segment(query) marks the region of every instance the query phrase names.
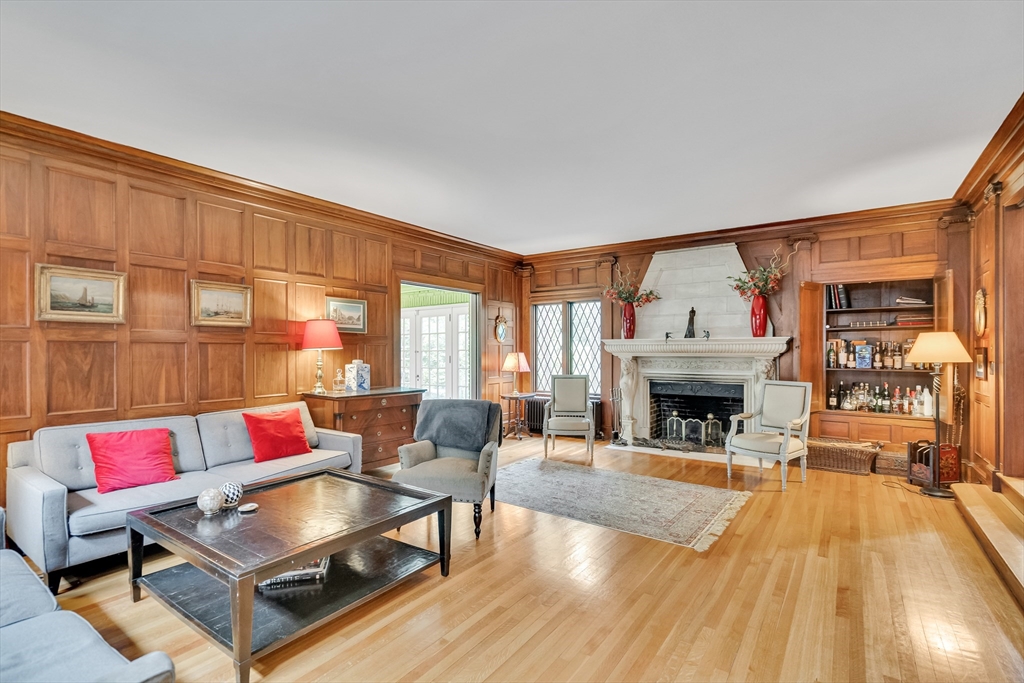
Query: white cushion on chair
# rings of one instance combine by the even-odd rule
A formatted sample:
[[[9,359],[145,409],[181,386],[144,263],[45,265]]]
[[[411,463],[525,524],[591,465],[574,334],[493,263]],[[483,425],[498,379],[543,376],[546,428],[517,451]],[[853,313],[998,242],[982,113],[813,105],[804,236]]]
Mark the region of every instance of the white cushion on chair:
[[[547,428],[550,430],[568,430],[585,432],[590,430],[591,422],[587,419],[575,417],[552,417],[547,422]]]
[[[784,435],[772,433],[741,433],[733,436],[730,443],[734,448],[771,454],[779,454]],[[791,437],[788,444],[788,453],[793,453],[801,450],[805,447],[798,438]]]

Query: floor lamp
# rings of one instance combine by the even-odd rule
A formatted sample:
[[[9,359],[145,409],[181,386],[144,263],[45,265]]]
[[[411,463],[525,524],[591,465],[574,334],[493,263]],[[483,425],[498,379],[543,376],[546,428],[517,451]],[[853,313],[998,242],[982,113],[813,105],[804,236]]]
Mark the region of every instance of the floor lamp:
[[[971,363],[972,359],[954,332],[926,332],[920,334],[905,359],[905,363],[933,364],[933,410],[935,425],[935,441],[931,450],[931,485],[921,489],[922,494],[939,498],[954,498],[953,492],[940,488],[940,455],[941,445],[939,407],[941,384],[942,363]]]
[[[339,349],[343,348],[336,322],[332,320],[322,319],[306,321],[302,345],[302,350],[318,350],[317,363],[316,381],[312,394],[325,395],[327,392],[322,382],[323,376],[323,350],[330,349]]]

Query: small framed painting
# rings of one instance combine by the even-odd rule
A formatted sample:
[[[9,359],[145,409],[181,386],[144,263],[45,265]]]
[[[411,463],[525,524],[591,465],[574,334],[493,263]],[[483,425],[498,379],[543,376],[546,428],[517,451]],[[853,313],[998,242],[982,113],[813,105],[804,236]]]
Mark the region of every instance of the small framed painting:
[[[252,322],[252,286],[209,281],[191,280],[191,325],[196,326],[249,327]]]
[[[126,273],[37,263],[35,267],[35,288],[36,294],[35,319],[41,321],[56,321],[94,323],[125,323]]]
[[[975,349],[975,377],[987,381],[988,375],[987,347],[980,347]]]
[[[363,300],[346,299],[333,297],[326,297],[326,317],[335,322],[339,332],[365,334],[367,330],[367,302]]]

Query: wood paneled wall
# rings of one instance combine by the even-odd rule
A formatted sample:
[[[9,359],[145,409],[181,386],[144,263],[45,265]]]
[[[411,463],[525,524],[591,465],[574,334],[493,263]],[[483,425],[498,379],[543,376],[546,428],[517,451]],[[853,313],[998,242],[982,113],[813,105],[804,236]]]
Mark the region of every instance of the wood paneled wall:
[[[533,303],[597,297],[611,277],[630,271],[642,277],[654,253],[660,251],[735,242],[747,268],[767,265],[776,249],[785,256],[799,240],[799,246],[780,292],[769,298],[770,315],[777,335],[793,337],[790,349],[780,359],[780,378],[793,380],[800,379],[800,281],[849,282],[905,278],[932,278],[947,270],[947,234],[950,216],[958,217],[966,209],[953,199],[795,221],[542,254],[524,257],[524,268],[531,274],[523,293],[519,319],[528,327]],[[606,425],[610,425],[610,389],[618,384],[618,360],[604,352],[602,366]],[[608,302],[603,307],[606,339],[621,335],[620,309]],[[655,302],[654,306],[674,305],[689,308],[687,302]],[[529,335],[520,339],[522,348],[530,348]],[[957,311],[964,322],[970,311]],[[968,279],[968,269],[959,274]]]
[[[398,377],[395,332],[400,312],[398,269],[409,279],[467,289],[481,294],[480,331],[484,396],[493,400],[512,387],[512,373],[500,373],[501,354],[514,349],[517,291],[514,272],[518,256],[379,217],[5,114],[0,119],[0,398],[0,459],[6,457],[6,443],[26,439],[41,426],[200,412],[289,401],[313,385],[316,353],[300,351],[304,320],[323,316],[325,295],[364,299],[368,302],[367,335],[342,334],[345,349],[325,353],[325,376],[355,357],[370,363],[374,386],[392,385]],[[127,323],[121,325],[34,321],[34,263],[52,263],[128,273]],[[245,329],[190,326],[189,280],[194,279],[250,284],[253,288],[253,325]],[[514,332],[504,346],[493,340],[493,319],[501,312]]]

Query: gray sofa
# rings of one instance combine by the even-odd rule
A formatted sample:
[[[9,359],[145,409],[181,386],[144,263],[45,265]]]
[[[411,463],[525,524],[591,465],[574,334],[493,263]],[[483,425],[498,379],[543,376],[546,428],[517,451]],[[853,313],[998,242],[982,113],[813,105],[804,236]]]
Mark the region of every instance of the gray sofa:
[[[174,664],[164,652],[153,652],[130,662],[109,646],[88,622],[74,613],[61,611],[55,599],[15,551],[0,549],[0,681],[24,683],[59,681],[75,682],[93,681],[147,683],[174,683]],[[0,539],[3,539],[3,508],[0,508]]]
[[[127,550],[126,514],[135,509],[196,496],[203,490],[234,480],[249,484],[275,477],[330,467],[361,471],[362,436],[315,427],[304,401],[202,414],[41,428],[32,440],[9,444],[7,477],[8,535],[47,575],[47,584],[56,592],[63,569]],[[170,428],[175,469],[180,478],[172,481],[99,494],[86,434],[162,427]],[[311,452],[256,464],[242,413],[271,412],[299,407]]]

